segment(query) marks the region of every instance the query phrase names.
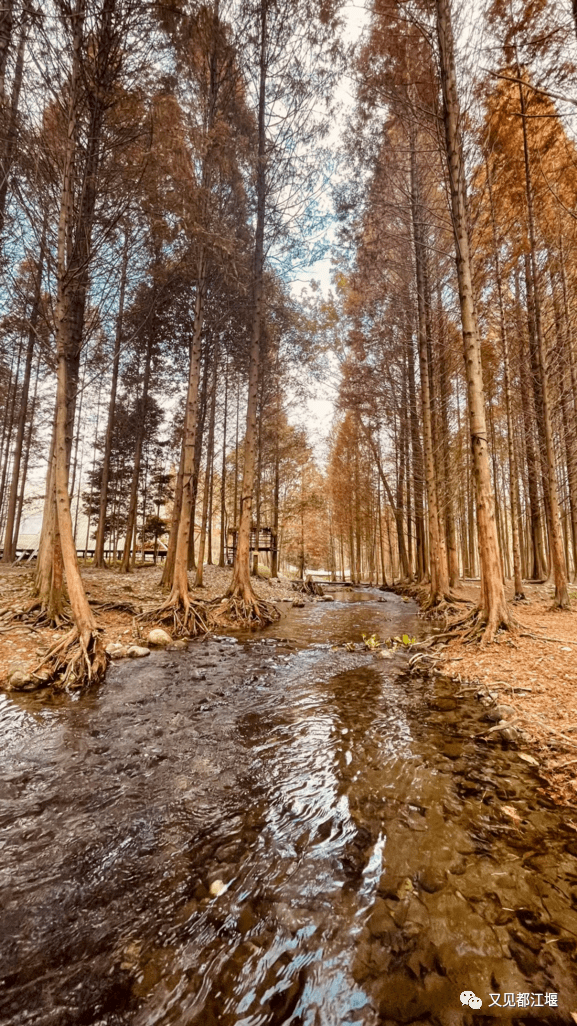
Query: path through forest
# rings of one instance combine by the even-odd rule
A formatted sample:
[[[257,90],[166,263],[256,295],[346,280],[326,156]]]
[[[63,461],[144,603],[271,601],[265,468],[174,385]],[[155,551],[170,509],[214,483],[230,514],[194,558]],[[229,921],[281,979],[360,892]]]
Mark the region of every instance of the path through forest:
[[[193,642],[187,652],[157,652],[145,660],[112,666],[106,685],[74,700],[48,693],[3,695],[0,713],[2,847],[0,935],[3,941],[0,1026],[243,1026],[426,1023],[442,1026],[476,1026],[489,1021],[568,1023],[577,1007],[575,980],[577,840],[574,824],[542,795],[535,769],[523,761],[518,747],[475,738],[486,729],[483,705],[442,678],[410,676],[403,655],[382,659],[360,647],[348,652],[342,644],[376,632],[381,636],[420,630],[415,606],[394,595],[366,589],[285,613],[280,623],[257,635],[213,637]],[[460,993],[474,990],[482,1009],[461,1005]]]

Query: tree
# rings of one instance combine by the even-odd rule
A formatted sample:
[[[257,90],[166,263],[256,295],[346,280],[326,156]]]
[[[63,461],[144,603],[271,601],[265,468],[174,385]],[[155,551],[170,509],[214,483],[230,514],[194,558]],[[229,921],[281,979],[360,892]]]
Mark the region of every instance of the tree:
[[[448,0],[436,0],[436,11],[440,74],[442,90],[444,134],[451,203],[451,213],[455,242],[455,250],[466,372],[471,444],[476,491],[479,552],[482,576],[480,604],[473,630],[482,629],[484,642],[490,642],[501,625],[508,628],[513,624],[505,596],[495,521],[494,502],[491,480],[481,361],[473,292],[473,283],[467,215],[465,170],[461,131],[461,116],[457,87],[452,26]]]

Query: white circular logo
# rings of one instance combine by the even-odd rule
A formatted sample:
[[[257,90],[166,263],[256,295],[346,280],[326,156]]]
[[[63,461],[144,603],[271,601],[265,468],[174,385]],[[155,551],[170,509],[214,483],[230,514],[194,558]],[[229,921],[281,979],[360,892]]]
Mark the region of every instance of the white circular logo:
[[[466,990],[460,994],[460,1000],[463,1005],[469,1005],[470,1000],[475,997],[474,992]]]

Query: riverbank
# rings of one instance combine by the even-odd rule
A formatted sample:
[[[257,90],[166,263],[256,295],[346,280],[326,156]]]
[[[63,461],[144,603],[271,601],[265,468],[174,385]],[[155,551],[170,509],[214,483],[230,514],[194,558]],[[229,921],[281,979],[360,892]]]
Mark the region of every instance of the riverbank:
[[[154,609],[162,599],[160,587],[163,566],[139,566],[132,574],[121,574],[111,569],[97,570],[89,566],[81,566],[81,574],[89,600],[96,608],[98,623],[102,630],[105,647],[116,644],[125,647],[144,645],[150,627],[139,627],[134,615]],[[8,626],[0,627],[0,687],[5,686],[11,667],[21,664],[24,673],[35,668],[62,632],[48,628],[33,628],[13,621]],[[0,567],[0,584],[1,606],[16,609],[24,608],[30,597],[35,571],[25,566]],[[199,601],[209,601],[225,594],[232,575],[232,568],[206,565],[204,569],[204,587],[191,589],[192,597]],[[291,602],[296,596],[290,580],[282,576],[277,579],[260,579],[253,581],[258,598],[275,603]],[[97,608],[101,604],[124,605],[128,608]]]
[[[547,584],[524,584],[526,601],[513,603],[513,587],[508,583],[507,594],[520,627],[519,633],[511,635],[501,631],[494,644],[483,648],[464,644],[453,638],[442,648],[434,648],[436,661],[444,671],[458,683],[477,683],[500,703],[514,709],[506,718],[521,734],[523,741],[537,760],[548,792],[554,800],[577,807],[577,631],[577,592],[572,591],[573,605],[571,612],[552,610],[553,589]],[[457,591],[461,597],[479,601],[479,582],[469,582]]]

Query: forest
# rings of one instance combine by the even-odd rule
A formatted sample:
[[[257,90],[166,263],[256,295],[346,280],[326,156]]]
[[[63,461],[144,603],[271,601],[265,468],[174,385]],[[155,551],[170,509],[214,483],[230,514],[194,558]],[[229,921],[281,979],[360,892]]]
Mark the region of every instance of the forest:
[[[43,681],[98,680],[107,666],[98,618],[82,575],[106,567],[127,576],[148,559],[158,566],[158,601],[146,617],[178,636],[193,636],[215,622],[264,625],[278,614],[255,590],[255,580],[320,571],[336,581],[413,584],[425,609],[451,616],[462,639],[489,641],[518,624],[513,603],[524,599],[524,581],[552,581],[555,608],[570,609],[570,582],[577,574],[577,356],[574,335],[576,152],[572,134],[575,33],[570,12],[550,2],[490,4],[477,24],[467,4],[371,2],[363,12],[361,32],[338,0],[144,3],[140,0],[55,0],[38,8],[31,0],[7,0],[0,16],[2,327],[1,336],[0,534],[3,566],[33,569],[28,598],[3,619],[61,630],[45,661]],[[233,568],[220,605],[209,610],[200,598],[205,564]],[[314,397],[332,400],[335,416],[323,451],[312,440]],[[479,597],[463,611],[460,581],[480,579]],[[322,263],[332,266],[329,288],[313,276]]]
[[[0,1026],[527,1026],[577,1023],[577,239],[577,0],[234,0],[0,0]]]

